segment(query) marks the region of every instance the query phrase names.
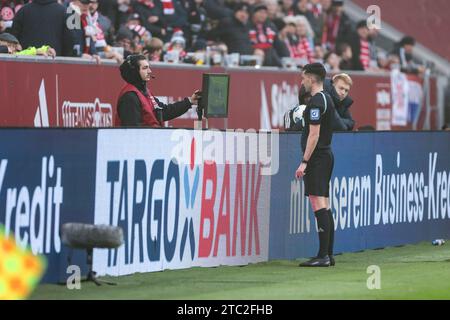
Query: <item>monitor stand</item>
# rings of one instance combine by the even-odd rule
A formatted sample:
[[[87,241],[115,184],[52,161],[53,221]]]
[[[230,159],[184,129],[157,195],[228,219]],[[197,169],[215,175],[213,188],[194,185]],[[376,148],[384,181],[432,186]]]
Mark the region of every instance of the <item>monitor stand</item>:
[[[203,124],[202,120],[194,120],[194,129],[197,130],[203,130]],[[205,119],[205,129],[208,129],[209,127],[208,120],[207,118],[203,118]]]

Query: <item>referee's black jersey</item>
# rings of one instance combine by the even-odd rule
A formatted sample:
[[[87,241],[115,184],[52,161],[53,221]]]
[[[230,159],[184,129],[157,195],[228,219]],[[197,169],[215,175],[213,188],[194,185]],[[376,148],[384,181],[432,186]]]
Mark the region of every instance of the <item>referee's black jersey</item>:
[[[302,139],[301,143],[303,152],[305,152],[309,130],[309,124],[320,124],[320,134],[316,149],[319,149],[332,146],[331,145],[333,130],[333,121],[334,105],[331,97],[326,92],[322,91],[313,96],[308,103],[306,108],[303,113],[304,127],[302,134]]]

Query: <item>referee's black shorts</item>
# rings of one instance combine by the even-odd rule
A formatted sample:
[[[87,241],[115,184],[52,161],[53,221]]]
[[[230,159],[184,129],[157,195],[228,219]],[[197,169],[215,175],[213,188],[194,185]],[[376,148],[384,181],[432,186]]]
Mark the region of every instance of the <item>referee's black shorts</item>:
[[[313,154],[307,165],[304,176],[305,196],[318,196],[329,197],[329,185],[334,165],[334,157],[330,147],[323,149],[316,149]]]

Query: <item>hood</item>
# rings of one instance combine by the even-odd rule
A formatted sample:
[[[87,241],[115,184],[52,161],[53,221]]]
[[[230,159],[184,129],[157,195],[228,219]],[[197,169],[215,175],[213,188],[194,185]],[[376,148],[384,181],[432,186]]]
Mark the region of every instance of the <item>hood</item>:
[[[133,85],[146,95],[147,93],[147,89],[146,82],[142,80],[139,74],[138,69],[138,64],[136,60],[131,56],[130,56],[121,64],[120,69],[120,71],[122,79],[128,83]]]

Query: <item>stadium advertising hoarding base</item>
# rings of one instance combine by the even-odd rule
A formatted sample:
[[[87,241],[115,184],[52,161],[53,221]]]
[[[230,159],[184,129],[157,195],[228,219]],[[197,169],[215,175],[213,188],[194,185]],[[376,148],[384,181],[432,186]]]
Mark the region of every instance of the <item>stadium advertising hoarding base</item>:
[[[376,134],[370,133],[358,133],[336,134],[333,139],[333,150],[335,157],[335,164],[330,186],[330,202],[336,227],[335,252],[346,252],[400,245],[438,238],[450,238],[450,153],[448,146],[450,136],[447,132],[395,133],[381,132]],[[278,205],[271,208],[269,259],[290,259],[315,255],[318,245],[315,219],[308,200],[304,195],[303,182],[294,178],[295,171],[301,159],[301,153],[298,134],[282,135],[280,142],[280,172],[272,177],[271,202]]]
[[[185,130],[127,129],[78,130],[74,129],[1,129],[0,134],[0,223],[13,233],[18,243],[46,256],[49,262],[44,282],[64,281],[68,277],[67,248],[60,242],[59,227],[64,222],[77,222],[119,225],[124,229],[125,243],[118,250],[94,250],[94,270],[100,274],[120,275],[196,266],[241,265],[275,259],[290,259],[313,256],[318,248],[315,219],[303,194],[303,182],[293,177],[301,158],[299,134],[279,134],[279,158],[273,175],[263,174],[265,161],[251,159],[251,154],[258,154],[261,136],[256,134]],[[450,237],[450,151],[448,147],[450,136],[449,132],[361,133],[335,134],[333,142],[335,165],[330,191],[330,197],[336,228],[336,252],[348,252]],[[225,138],[231,135],[253,137],[258,143],[258,152],[245,149],[245,164],[237,164],[236,151],[239,147]],[[75,249],[72,263],[82,267],[82,273],[86,273],[86,253]]]

